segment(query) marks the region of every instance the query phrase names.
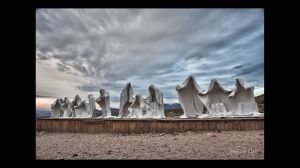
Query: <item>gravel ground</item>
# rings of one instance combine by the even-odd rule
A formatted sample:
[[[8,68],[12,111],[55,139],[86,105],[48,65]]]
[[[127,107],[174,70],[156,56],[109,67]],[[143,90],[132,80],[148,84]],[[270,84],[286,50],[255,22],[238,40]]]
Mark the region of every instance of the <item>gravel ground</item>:
[[[136,159],[140,160],[151,159],[233,159],[264,159],[264,130],[260,131],[237,131],[215,132],[194,132],[167,134],[133,134],[129,135],[117,134],[110,134],[106,133],[98,134],[68,133],[56,133],[36,132],[36,159],[72,160],[83,159]]]

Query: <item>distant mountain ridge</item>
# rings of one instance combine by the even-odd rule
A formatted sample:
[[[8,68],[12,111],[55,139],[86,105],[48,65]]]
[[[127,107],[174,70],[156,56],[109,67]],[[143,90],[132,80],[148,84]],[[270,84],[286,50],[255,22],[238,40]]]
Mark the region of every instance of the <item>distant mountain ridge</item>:
[[[51,111],[47,110],[40,109],[36,109],[36,118],[50,118],[51,116]],[[111,112],[113,116],[118,116],[119,110],[120,109],[112,108],[111,107]],[[102,115],[102,110],[95,109],[96,111],[96,117],[98,117]]]
[[[178,103],[175,103],[171,104],[164,104],[164,109],[167,110],[181,109],[182,109],[180,104]]]
[[[36,110],[36,118],[50,118],[51,116],[51,112],[47,110],[37,109]]]

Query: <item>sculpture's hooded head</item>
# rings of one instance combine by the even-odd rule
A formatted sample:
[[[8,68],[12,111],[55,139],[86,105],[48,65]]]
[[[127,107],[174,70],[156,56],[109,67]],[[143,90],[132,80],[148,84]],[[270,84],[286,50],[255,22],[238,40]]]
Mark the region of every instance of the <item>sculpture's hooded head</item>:
[[[194,76],[193,75],[189,75],[188,78],[189,81],[193,81],[194,80]]]
[[[127,83],[125,87],[127,88],[131,87],[131,83],[129,83],[131,82]]]
[[[248,88],[252,88],[248,86],[247,82],[246,82],[243,80],[239,78],[237,78],[236,81],[235,85],[236,87],[237,92],[239,90],[247,90]]]
[[[184,82],[183,86],[184,85],[188,85],[186,84],[190,83],[194,84],[196,82],[194,76],[195,75],[188,75],[188,76]]]
[[[152,84],[149,86],[148,92],[149,90],[150,97],[149,95],[150,101],[150,102],[154,102],[156,101],[161,104],[162,104],[163,100],[163,95],[161,91]]]
[[[67,96],[66,98],[65,96],[64,101],[66,103],[70,102]]]
[[[149,89],[149,93],[151,96],[155,96],[155,89],[156,89],[154,85],[152,84],[150,85],[148,91]]]
[[[196,89],[196,92],[200,92],[204,91],[204,90],[200,88],[200,87],[197,83],[193,75],[189,75],[186,79],[181,85],[177,85],[176,88],[177,91],[180,91],[189,86],[192,86],[192,88]]]
[[[80,99],[79,95],[76,95],[75,98],[76,101]]]
[[[246,87],[246,82],[240,78],[237,78],[236,81],[236,85],[240,85],[241,86]]]
[[[57,98],[53,104],[51,104],[51,107],[57,106],[61,106],[63,102],[61,98]]]
[[[104,89],[100,89],[100,95],[101,97],[105,95],[105,90]]]
[[[91,94],[88,95],[89,100],[95,99],[94,98],[92,94]]]
[[[79,105],[81,101],[81,97],[80,99],[79,95],[76,95],[73,101],[72,101],[74,105]]]
[[[132,103],[130,106],[131,107],[138,106],[142,105],[141,104],[142,97],[140,93],[139,93],[135,95]]]
[[[126,101],[130,101],[128,100],[133,96],[133,92],[132,88],[131,83],[128,83],[124,86],[126,87],[122,90],[121,95],[121,97],[125,99]]]

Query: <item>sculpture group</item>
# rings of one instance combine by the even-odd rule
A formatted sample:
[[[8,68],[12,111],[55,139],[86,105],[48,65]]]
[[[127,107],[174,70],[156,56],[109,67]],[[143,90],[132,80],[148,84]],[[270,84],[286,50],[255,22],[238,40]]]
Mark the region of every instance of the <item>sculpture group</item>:
[[[149,91],[149,96],[143,98],[140,93],[133,95],[133,91],[130,83],[128,83],[122,91],[120,97],[120,106],[119,113],[118,117],[111,115],[110,103],[110,99],[109,92],[103,89],[100,89],[100,96],[95,101],[92,94],[88,95],[89,102],[83,101],[77,94],[74,99],[71,103],[67,97],[63,99],[59,98],[51,105],[51,118],[96,118],[96,106],[95,102],[101,107],[102,113],[101,118],[165,118],[164,111],[163,95],[161,91],[156,87],[154,85],[150,85],[148,89]]]
[[[203,90],[197,83],[193,76],[188,76],[188,78],[184,81],[182,85],[177,85],[176,90],[179,97],[179,101],[184,113],[180,118],[188,118],[221,117],[255,116],[263,116],[263,114],[258,112],[257,105],[254,96],[254,86],[248,86],[240,79],[236,79],[236,85],[234,90],[228,91],[224,89],[217,80],[212,80],[207,91]],[[131,83],[127,83],[121,92],[120,97],[120,102],[119,113],[117,117],[111,115],[109,92],[103,89],[100,89],[100,96],[95,100],[92,94],[88,95],[88,102],[84,101],[77,94],[72,102],[66,97],[64,99],[58,98],[51,106],[51,118],[96,118],[96,102],[100,106],[102,113],[101,118],[155,118],[153,119],[165,118],[164,110],[163,93],[158,88],[151,84],[148,89],[149,96],[144,97],[139,93],[134,95]]]
[[[120,105],[118,118],[165,118],[164,111],[163,93],[156,87],[154,85],[150,85],[148,89],[149,93],[149,96],[143,98],[141,94],[139,93],[135,95],[133,95],[133,91],[131,85],[131,83],[127,83],[125,87],[122,91],[120,97]]]
[[[213,79],[207,91],[202,89],[197,83],[193,76],[188,76],[181,86],[179,84],[176,88],[179,97],[179,101],[184,112],[184,115],[181,116],[181,118],[185,118],[196,117],[200,118],[207,117],[226,117],[259,116],[263,116],[263,113],[258,113],[258,108],[255,100],[254,93],[254,86],[248,86],[245,82],[240,79],[236,79],[235,89],[228,91],[221,86],[217,80]]]
[[[100,95],[98,99],[96,101],[95,100],[92,94],[88,95],[89,102],[82,100],[77,94],[71,103],[67,97],[65,97],[63,101],[60,97],[51,105],[51,118],[68,118],[72,117],[79,118],[92,118],[96,117],[96,106],[95,102],[96,102],[99,104],[102,110],[102,117],[104,117],[111,116],[110,103],[109,93],[103,89],[100,89]]]

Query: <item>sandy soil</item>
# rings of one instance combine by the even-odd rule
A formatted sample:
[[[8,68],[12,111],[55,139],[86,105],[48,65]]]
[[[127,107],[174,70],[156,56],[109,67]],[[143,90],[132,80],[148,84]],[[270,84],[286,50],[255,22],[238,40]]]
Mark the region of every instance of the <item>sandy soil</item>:
[[[111,134],[107,134],[59,133],[36,132],[36,159],[63,159],[67,160],[72,159],[139,159],[143,160],[148,159],[264,159],[264,131],[228,131],[224,132],[192,132],[173,134],[137,134],[133,135]]]

